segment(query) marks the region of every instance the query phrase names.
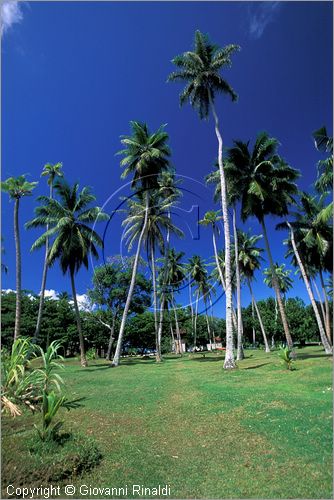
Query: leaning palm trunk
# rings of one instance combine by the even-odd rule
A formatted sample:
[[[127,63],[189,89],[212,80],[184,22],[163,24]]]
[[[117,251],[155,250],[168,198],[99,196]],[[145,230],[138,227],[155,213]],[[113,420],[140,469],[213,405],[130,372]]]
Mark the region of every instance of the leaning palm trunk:
[[[134,289],[135,285],[137,270],[139,261],[140,251],[142,244],[147,225],[148,215],[148,193],[147,195],[144,222],[142,230],[139,237],[135,258],[133,263],[133,267],[130,285],[126,302],[123,313],[117,344],[113,360],[111,366],[115,367],[119,365],[123,339],[125,328],[126,321],[131,302]]]
[[[175,301],[173,299],[173,306],[175,322],[176,332],[178,345],[179,347],[179,353],[182,357],[183,353],[182,343],[179,326],[177,313]]]
[[[319,311],[316,304],[306,272],[296,245],[293,228],[289,222],[286,222],[290,230],[291,244],[303,278],[315,315],[319,330],[322,343],[324,347],[326,354],[332,354],[332,347],[326,335],[325,330],[320,317]]]
[[[219,122],[210,92],[209,94],[210,101],[215,123],[215,131],[218,142],[218,159],[220,176],[221,194],[222,209],[224,226],[225,250],[225,272],[226,294],[226,351],[224,365],[224,369],[231,369],[235,368],[235,364],[233,346],[232,310],[232,289],[231,262],[230,239],[230,233],[226,191],[226,185],[223,164],[223,142],[219,127]]]
[[[154,320],[155,335],[156,343],[156,362],[161,362],[161,345],[159,341],[159,331],[158,327],[157,308],[157,296],[156,283],[155,262],[155,258],[154,247],[152,243],[151,248],[151,259],[152,271],[153,293],[153,298]]]
[[[241,292],[240,273],[239,262],[238,241],[236,223],[236,216],[235,207],[233,207],[233,227],[234,237],[235,255],[236,277],[237,302],[237,360],[241,360],[244,359],[243,343],[243,327],[242,322],[241,299]]]
[[[320,278],[322,290],[324,296],[325,306],[325,325],[326,333],[330,343],[332,343],[331,340],[331,333],[330,314],[328,298],[324,282],[322,270],[320,268]],[[321,303],[322,305],[322,300]]]
[[[319,305],[321,312],[322,316],[323,324],[326,325],[326,315],[322,299],[315,279],[309,279],[310,283],[310,286],[313,293],[313,290],[312,285],[313,285],[318,299]],[[327,330],[326,333],[327,335]]]
[[[293,343],[289,328],[284,306],[280,292],[279,286],[275,272],[275,268],[270,248],[264,219],[262,218],[260,221],[263,230],[265,242],[266,247],[271,269],[272,277],[273,288],[274,288],[280,313],[287,344],[291,348],[293,345]]]
[[[256,341],[256,333],[254,323],[255,316],[254,305],[253,300],[251,304],[252,308],[252,318],[253,322],[252,331],[252,339],[253,347],[255,347]]]
[[[45,244],[45,254],[43,270],[42,277],[41,289],[40,294],[39,307],[37,321],[33,341],[37,342],[40,333],[44,303],[46,284],[48,268],[48,261],[49,243],[49,239],[47,236]],[[49,198],[52,199],[53,197],[53,185],[51,182],[50,189],[50,194]],[[49,225],[46,226],[46,231],[50,230],[49,229]]]
[[[74,276],[74,271],[70,271],[73,299],[76,317],[77,327],[79,336],[80,352],[80,362],[82,367],[87,367],[88,364],[86,359],[84,341],[81,325],[80,314],[78,306],[76,292]]]
[[[213,227],[213,244],[215,260],[221,283],[221,284],[226,295],[226,286],[225,281],[221,267],[219,261],[217,249],[215,232]],[[232,321],[234,329],[237,330],[237,319],[234,307],[232,307]]]
[[[18,216],[19,210],[19,198],[16,198],[14,208],[14,233],[16,253],[16,304],[15,321],[14,338],[14,342],[20,335],[21,313],[21,299],[22,301],[21,292],[21,249],[20,245],[19,222]]]
[[[194,347],[193,352],[197,351],[196,350],[197,344],[197,326],[198,308],[199,297],[199,293],[197,290],[196,297],[195,311],[194,320]]]
[[[207,312],[206,312],[205,316],[206,316],[207,329],[208,333],[208,338],[211,348],[211,352],[213,348],[212,340],[212,337],[211,332],[209,320]]]
[[[191,288],[191,284],[190,281],[188,286],[189,290],[189,300],[191,311],[191,322],[192,332],[194,329],[194,310],[192,300]]]
[[[172,322],[170,320],[170,329],[172,341],[172,347],[173,345],[172,351],[173,349],[175,353],[179,353],[177,351],[177,346],[176,344],[174,335]]]
[[[110,334],[107,351],[106,358],[109,361],[111,361],[111,356],[112,348],[115,338],[114,334],[115,326],[115,321],[116,319],[114,315],[112,322],[112,324],[111,326],[104,323],[110,330]]]
[[[160,310],[159,321],[158,332],[157,343],[160,347],[160,356],[161,354],[161,343],[162,333],[163,321],[163,317],[165,302],[165,296],[163,291],[162,294],[160,305]]]
[[[248,284],[251,296],[252,304],[254,306],[258,319],[265,346],[265,352],[268,353],[270,352],[270,348],[268,342],[262,319],[257,303],[253,294],[253,293],[250,280],[248,280]]]

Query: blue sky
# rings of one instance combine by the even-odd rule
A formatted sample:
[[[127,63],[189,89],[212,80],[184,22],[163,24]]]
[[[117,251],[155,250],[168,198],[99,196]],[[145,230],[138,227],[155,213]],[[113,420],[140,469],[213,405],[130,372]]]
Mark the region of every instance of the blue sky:
[[[44,163],[62,161],[67,181],[92,186],[99,205],[110,211],[117,207],[118,194],[128,194],[129,190],[120,179],[121,170],[116,152],[120,149],[120,135],[129,133],[129,120],[146,121],[152,131],[166,122],[172,151],[172,161],[178,175],[183,176],[183,188],[194,192],[183,197],[177,219],[187,236],[174,244],[188,256],[197,253],[208,259],[213,253],[209,230],[201,229],[199,240],[194,237],[197,208],[191,212],[191,206],[198,207],[200,217],[213,206],[211,190],[200,184],[211,168],[218,151],[212,120],[201,122],[189,105],[180,110],[178,100],[179,84],[166,84],[167,75],[174,69],[171,60],[175,55],[191,48],[195,29],[207,32],[218,45],[237,43],[243,49],[233,57],[233,67],[225,71],[225,77],[239,94],[239,103],[232,103],[226,98],[219,98],[217,103],[225,144],[230,146],[233,139],[253,140],[259,131],[266,130],[281,141],[280,153],[292,166],[301,170],[300,188],[309,190],[316,173],[316,163],[321,157],[314,147],[311,135],[314,130],[325,124],[332,135],[332,2],[326,2],[79,2],[26,2],[14,5],[5,12],[2,41],[2,178],[27,172],[29,181],[40,180],[34,196],[21,201],[20,225],[33,217],[34,197],[47,192],[46,181],[39,176]],[[43,251],[30,253],[30,247],[40,233],[36,231],[25,231],[22,226],[23,287],[38,292],[41,279]],[[10,271],[3,278],[3,288],[15,288],[15,259],[12,220],[13,205],[2,195],[3,232],[6,253],[3,259]],[[119,253],[122,230],[119,216],[108,226],[105,256]],[[271,247],[276,261],[284,262],[283,233],[273,229],[278,220],[268,220]],[[47,289],[70,291],[69,278],[63,277],[57,265],[49,271]],[[91,283],[92,269],[79,271],[77,279],[78,293],[83,294]],[[259,273],[255,287],[257,299],[271,294]],[[307,301],[304,285],[297,278],[291,296],[298,295]],[[258,234],[262,231],[255,219],[243,226]],[[223,314],[224,308],[220,302],[215,308],[216,315]],[[246,289],[243,295],[243,304],[250,303]],[[106,226],[100,224],[98,231],[102,234]]]

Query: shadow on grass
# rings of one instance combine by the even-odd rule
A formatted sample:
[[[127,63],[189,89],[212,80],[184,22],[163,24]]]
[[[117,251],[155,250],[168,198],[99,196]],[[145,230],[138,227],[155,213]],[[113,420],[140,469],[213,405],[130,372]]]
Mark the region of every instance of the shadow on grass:
[[[267,363],[263,363],[253,366],[242,368],[244,370],[250,370],[259,368],[266,365],[271,364],[270,362],[265,362]]]
[[[299,353],[297,350],[296,353],[296,360],[300,360],[326,358],[332,358],[332,356],[331,354],[327,354],[324,352],[320,352],[317,354]]]

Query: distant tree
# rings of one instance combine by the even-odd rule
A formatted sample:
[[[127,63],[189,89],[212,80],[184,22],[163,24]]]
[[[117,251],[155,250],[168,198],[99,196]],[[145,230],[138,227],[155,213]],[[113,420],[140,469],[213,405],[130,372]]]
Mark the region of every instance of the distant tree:
[[[26,179],[25,175],[22,175],[16,178],[12,177],[1,183],[1,187],[2,191],[7,192],[10,198],[15,200],[14,205],[14,231],[16,255],[16,310],[15,317],[14,338],[14,342],[20,334],[21,320],[21,283],[22,279],[21,262],[21,250],[19,224],[19,206],[21,198],[32,194],[32,190],[37,186],[38,182],[33,182],[29,183]]]
[[[101,311],[94,313],[95,320],[109,329],[110,333],[107,352],[106,359],[111,360],[111,353],[114,341],[116,337],[115,327],[126,302],[127,294],[131,280],[132,270],[132,259],[115,256],[112,261],[101,266],[95,268],[92,280],[94,287],[87,292],[90,299]],[[129,314],[134,312],[138,314],[143,312],[150,304],[151,283],[141,273],[137,273],[136,280],[131,303],[129,310]],[[109,312],[111,317],[110,321],[100,313],[104,311]]]

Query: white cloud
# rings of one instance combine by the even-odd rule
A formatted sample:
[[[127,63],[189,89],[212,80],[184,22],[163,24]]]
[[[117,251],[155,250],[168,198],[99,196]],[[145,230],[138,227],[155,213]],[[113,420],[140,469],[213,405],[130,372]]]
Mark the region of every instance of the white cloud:
[[[50,298],[54,300],[58,300],[58,292],[56,292],[56,291],[52,289],[47,289],[49,290],[45,290],[45,296],[46,298]],[[40,293],[39,294],[40,296]]]
[[[249,14],[249,34],[251,38],[255,39],[259,39],[262,35],[268,24],[273,21],[276,15],[281,7],[281,2],[275,1],[264,1],[262,2],[253,2],[250,9]]]
[[[18,23],[23,19],[23,15],[20,3],[23,3],[13,0],[4,0],[1,5],[0,15],[1,27],[1,35],[3,35],[13,24]]]
[[[85,311],[90,312],[92,309],[92,305],[87,295],[85,294],[77,294],[77,298],[78,306],[80,311]],[[73,300],[70,300],[69,303],[73,305]]]
[[[5,294],[11,293],[13,293],[11,292],[16,293],[16,291],[12,289],[8,288],[9,289],[2,289],[1,292]]]

